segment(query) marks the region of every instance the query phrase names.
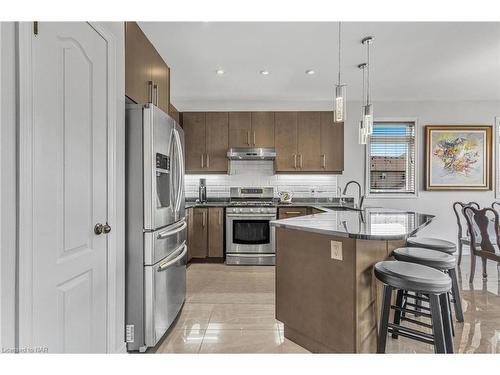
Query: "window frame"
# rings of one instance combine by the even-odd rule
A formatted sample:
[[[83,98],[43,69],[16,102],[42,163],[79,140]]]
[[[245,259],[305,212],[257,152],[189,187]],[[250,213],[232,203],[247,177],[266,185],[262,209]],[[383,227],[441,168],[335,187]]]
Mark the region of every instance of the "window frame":
[[[412,193],[372,193],[370,189],[370,174],[371,156],[369,151],[371,142],[369,138],[365,147],[365,194],[366,198],[375,199],[415,199],[419,197],[420,169],[420,128],[418,118],[414,117],[392,117],[388,118],[384,117],[382,118],[374,118],[374,125],[377,123],[414,123],[414,136],[415,158],[415,191]]]

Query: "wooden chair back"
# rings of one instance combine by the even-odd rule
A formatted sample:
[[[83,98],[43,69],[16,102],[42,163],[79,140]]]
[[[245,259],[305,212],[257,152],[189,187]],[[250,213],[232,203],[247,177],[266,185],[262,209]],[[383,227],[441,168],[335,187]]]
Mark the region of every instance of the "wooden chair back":
[[[463,209],[468,206],[470,206],[474,207],[478,209],[480,208],[479,204],[471,201],[472,202],[467,203],[459,202],[454,202],[452,206],[455,214],[458,228],[458,241],[460,241],[462,237],[469,236],[468,230],[464,231],[464,227],[466,230],[468,226],[463,213]]]
[[[499,229],[500,221],[498,212],[491,208],[476,209],[474,206],[465,206],[463,209],[463,213],[466,219],[468,225],[468,229],[471,237],[471,255],[476,255],[499,261],[500,259],[500,227]]]

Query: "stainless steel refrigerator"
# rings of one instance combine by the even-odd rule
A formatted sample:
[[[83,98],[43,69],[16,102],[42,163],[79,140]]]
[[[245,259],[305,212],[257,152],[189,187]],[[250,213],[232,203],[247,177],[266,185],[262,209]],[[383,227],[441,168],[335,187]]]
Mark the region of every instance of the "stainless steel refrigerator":
[[[126,296],[126,331],[127,351],[144,351],[148,348],[156,345],[175,319],[184,302],[186,293],[187,233],[187,225],[185,217],[184,174],[184,132],[174,119],[152,104],[143,105],[129,104],[126,109]]]

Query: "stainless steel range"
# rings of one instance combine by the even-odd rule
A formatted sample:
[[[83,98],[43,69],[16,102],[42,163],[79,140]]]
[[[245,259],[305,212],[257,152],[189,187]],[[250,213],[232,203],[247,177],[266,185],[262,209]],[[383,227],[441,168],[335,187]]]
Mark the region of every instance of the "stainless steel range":
[[[226,264],[233,265],[275,265],[275,229],[271,227],[270,221],[275,220],[277,216],[277,209],[273,203],[274,191],[272,187],[251,188],[231,187],[230,192],[231,201],[229,206],[226,210]]]

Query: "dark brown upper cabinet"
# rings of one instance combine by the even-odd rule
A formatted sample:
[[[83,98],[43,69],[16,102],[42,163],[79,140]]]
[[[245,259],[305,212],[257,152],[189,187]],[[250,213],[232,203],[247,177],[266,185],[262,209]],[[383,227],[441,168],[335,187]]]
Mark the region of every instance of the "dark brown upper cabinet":
[[[275,116],[274,112],[251,112],[251,135],[250,140],[252,144],[251,147],[262,147],[271,148],[275,146],[275,127],[274,129]]]
[[[205,112],[183,112],[183,124],[185,144],[185,169],[186,173],[191,173],[204,172],[206,148],[206,141]]]
[[[343,171],[344,167],[344,123],[334,123],[333,112],[329,112],[321,112],[321,143],[320,147],[321,157],[321,169],[325,172],[334,172],[339,173]]]
[[[144,34],[136,22],[125,22],[125,94],[131,99],[137,103],[143,104],[148,103],[153,103],[165,112],[169,113],[170,93],[170,69]]]
[[[297,143],[298,171],[321,171],[321,154],[320,150],[321,136],[320,112],[299,112],[297,122]]]
[[[298,167],[297,142],[297,120],[298,116],[297,112],[275,112],[275,147],[276,151],[275,168],[276,172],[296,172]]]
[[[251,112],[229,112],[229,147],[251,147],[252,144],[251,139],[251,133],[252,129],[251,120]]]
[[[228,150],[228,114],[225,112],[185,112],[183,115],[183,127],[185,134],[185,154],[186,173],[197,173],[212,172],[227,173],[228,169],[227,148]]]
[[[205,171],[212,172],[221,172],[226,173],[228,169],[227,149],[228,149],[228,112],[206,112],[206,128],[205,132],[206,136],[206,150]]]

